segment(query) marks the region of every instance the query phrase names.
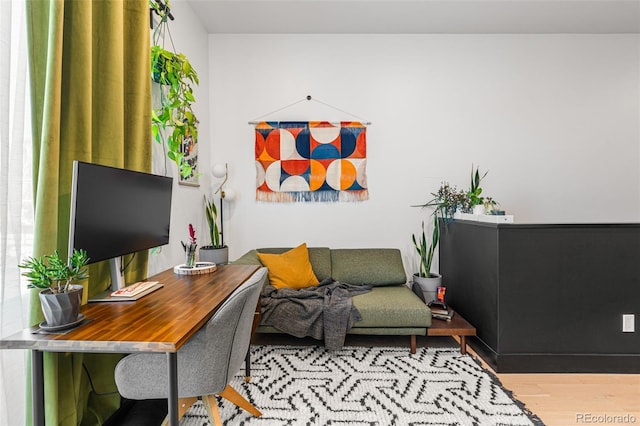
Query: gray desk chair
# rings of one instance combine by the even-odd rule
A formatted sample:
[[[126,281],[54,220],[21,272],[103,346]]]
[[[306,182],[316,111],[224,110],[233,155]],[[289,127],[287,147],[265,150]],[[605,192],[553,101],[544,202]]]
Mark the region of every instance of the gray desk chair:
[[[178,414],[180,419],[191,405],[200,397],[205,405],[210,420],[213,425],[222,425],[215,395],[220,396],[232,402],[255,416],[261,416],[261,412],[228,384],[231,379],[240,369],[249,348],[253,318],[259,294],[267,276],[267,269],[263,267],[258,270],[241,286],[231,294],[203,328],[196,333],[178,352],[178,385],[179,407]],[[165,354],[155,353],[129,354],[117,364],[115,371],[115,380],[119,392],[123,397],[136,400],[167,398],[167,367]]]

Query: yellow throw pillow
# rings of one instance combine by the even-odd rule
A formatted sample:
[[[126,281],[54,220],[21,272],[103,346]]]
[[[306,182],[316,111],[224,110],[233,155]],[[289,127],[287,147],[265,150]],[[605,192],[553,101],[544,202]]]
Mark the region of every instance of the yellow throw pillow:
[[[309,287],[320,284],[312,268],[310,261],[306,242],[299,246],[281,254],[256,253],[262,264],[268,268],[268,276],[271,283],[277,290],[284,287],[297,289]]]

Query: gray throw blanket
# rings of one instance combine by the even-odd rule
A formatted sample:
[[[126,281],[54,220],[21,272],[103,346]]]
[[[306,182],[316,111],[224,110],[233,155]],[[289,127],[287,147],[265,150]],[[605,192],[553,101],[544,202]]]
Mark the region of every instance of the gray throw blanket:
[[[261,299],[262,319],[261,324],[273,326],[281,331],[297,337],[303,337],[308,336],[320,340],[324,339],[325,347],[329,350],[336,350],[342,348],[348,330],[352,327],[354,323],[362,319],[360,314],[352,302],[352,296],[365,293],[371,291],[371,286],[365,285],[355,285],[336,281],[328,277],[316,286],[300,289],[283,288],[277,289],[270,285],[265,286],[262,291]]]

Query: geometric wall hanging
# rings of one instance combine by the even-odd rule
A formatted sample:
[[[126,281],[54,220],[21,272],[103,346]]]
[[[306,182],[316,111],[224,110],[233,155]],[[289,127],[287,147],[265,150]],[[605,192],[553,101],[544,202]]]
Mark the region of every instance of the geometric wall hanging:
[[[282,121],[276,122],[262,121],[255,124],[256,196],[256,200],[271,202],[317,202],[362,201],[368,199],[366,172],[366,126],[356,121],[335,122],[321,121]]]

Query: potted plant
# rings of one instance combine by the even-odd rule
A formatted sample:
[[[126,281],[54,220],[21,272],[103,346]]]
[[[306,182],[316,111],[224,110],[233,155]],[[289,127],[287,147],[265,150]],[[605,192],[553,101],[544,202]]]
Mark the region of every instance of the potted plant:
[[[62,260],[57,249],[53,254],[38,258],[30,257],[17,266],[28,271],[21,274],[29,279],[28,287],[41,289],[39,296],[47,327],[59,327],[76,323],[80,317],[79,312],[82,300],[83,286],[76,283],[88,277],[86,266],[89,260],[86,251],[74,249],[68,263]]]
[[[459,190],[454,186],[453,187],[447,182],[442,182],[440,187],[436,193],[432,193],[433,199],[424,204],[415,207],[430,207],[434,208],[433,214],[438,216],[446,221],[452,220],[455,213],[464,209],[468,204],[468,197],[466,192]]]
[[[218,210],[213,200],[209,199],[205,194],[204,198],[205,214],[209,230],[211,244],[200,248],[200,260],[205,261],[212,262],[216,264],[224,264],[228,263],[228,246],[223,243],[221,230],[218,221]]]
[[[440,233],[438,216],[435,211],[432,215],[433,219],[433,229],[431,237],[431,243],[427,244],[427,238],[424,221],[422,223],[422,233],[417,239],[415,234],[412,235],[412,241],[418,254],[420,263],[418,272],[413,274],[413,278],[414,284],[418,286],[424,297],[426,303],[436,299],[437,288],[441,286],[442,280],[441,275],[431,272],[432,261],[435,250],[439,242]]]
[[[182,240],[181,243],[185,251],[185,264],[184,266],[188,268],[192,268],[196,266],[196,261],[195,257],[197,245],[197,241],[195,233],[195,229],[194,229],[192,224],[188,224],[189,236],[189,241],[190,242],[186,243]]]
[[[192,109],[192,104],[196,101],[193,92],[193,85],[199,84],[197,72],[183,53],[177,53],[170,35],[168,21],[170,15],[169,0],[164,3],[153,0],[149,0],[149,6],[159,16],[160,21],[153,33],[153,42],[151,48],[151,73],[153,81],[161,85],[160,107],[152,109],[152,134],[155,141],[167,145],[167,157],[176,163],[182,177],[187,178],[193,175],[194,171],[192,166],[186,161],[182,146],[184,140],[197,140],[198,134],[197,124],[198,120]],[[164,42],[167,32],[171,41],[172,50],[165,49]]]
[[[470,186],[469,190],[467,194],[469,202],[468,210],[474,214],[482,214],[486,213],[485,200],[481,195],[482,193],[482,189],[480,185],[483,178],[487,175],[488,171],[481,176],[479,170],[479,165],[474,172],[473,164],[472,166],[471,173]]]
[[[499,203],[495,201],[492,197],[484,197],[484,201],[483,202],[486,214],[496,215],[500,215],[500,214],[504,215],[504,211],[502,211],[496,208]]]

